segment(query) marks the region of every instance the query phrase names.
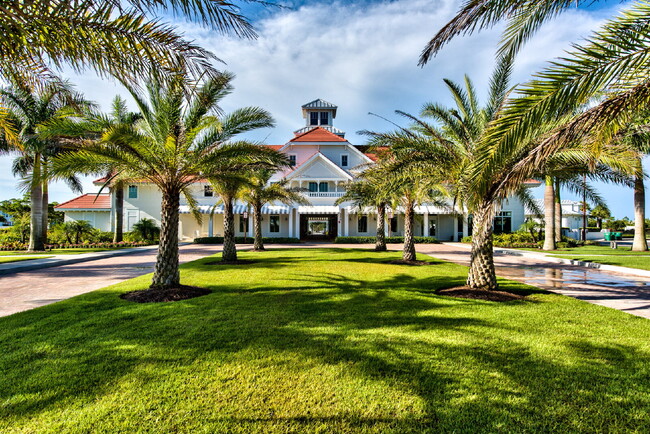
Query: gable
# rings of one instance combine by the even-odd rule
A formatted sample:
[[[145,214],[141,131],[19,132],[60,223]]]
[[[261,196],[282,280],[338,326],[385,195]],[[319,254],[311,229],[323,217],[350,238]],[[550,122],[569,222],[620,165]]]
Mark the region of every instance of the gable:
[[[340,180],[338,179],[352,180],[352,176],[328,159],[321,153],[317,153],[307,161],[287,176],[287,178],[320,179],[331,179]]]

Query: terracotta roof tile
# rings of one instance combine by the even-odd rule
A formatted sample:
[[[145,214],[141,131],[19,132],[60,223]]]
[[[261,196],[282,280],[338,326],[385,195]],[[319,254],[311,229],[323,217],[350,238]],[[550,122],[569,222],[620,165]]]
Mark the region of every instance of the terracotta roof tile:
[[[63,203],[55,207],[55,209],[67,210],[82,209],[102,209],[109,210],[111,206],[110,194],[102,194],[88,193]]]
[[[298,135],[289,142],[348,142],[345,139],[320,127],[316,127],[304,133]]]

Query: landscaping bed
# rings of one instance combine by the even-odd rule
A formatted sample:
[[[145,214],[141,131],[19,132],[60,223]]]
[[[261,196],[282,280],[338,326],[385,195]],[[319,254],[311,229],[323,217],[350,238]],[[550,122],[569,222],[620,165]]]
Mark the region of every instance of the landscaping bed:
[[[256,261],[247,265],[208,267],[204,264],[221,259],[216,255],[181,266],[182,284],[210,289],[208,295],[171,303],[133,303],[120,298],[124,293],[146,289],[152,276],[145,276],[53,304],[0,319],[0,432],[222,432],[245,433],[328,432],[363,433],[454,432],[618,432],[641,431],[650,424],[650,321],[611,309],[540,291],[519,283],[501,280],[501,290],[524,298],[499,302],[441,296],[435,292],[464,285],[467,268],[417,255],[434,265],[418,267],[387,264],[386,260],[399,260],[400,253],[342,249],[280,249],[257,253],[239,252],[240,259]]]

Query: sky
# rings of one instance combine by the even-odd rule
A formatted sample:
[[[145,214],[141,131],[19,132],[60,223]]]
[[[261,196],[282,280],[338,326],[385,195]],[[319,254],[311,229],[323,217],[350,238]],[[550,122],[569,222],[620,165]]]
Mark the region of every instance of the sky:
[[[245,106],[259,106],[271,112],[276,120],[276,128],[256,131],[246,138],[282,145],[293,137],[293,131],[304,126],[300,106],[319,97],[339,106],[334,126],[347,132],[346,138],[355,145],[365,144],[365,138],[357,133],[361,130],[385,131],[394,128],[391,122],[406,126],[407,121],[395,114],[395,109],[417,114],[426,102],[437,102],[447,105],[452,104],[442,78],[461,81],[466,73],[473,81],[481,98],[485,97],[487,85],[494,61],[499,32],[498,28],[455,39],[424,67],[417,67],[419,54],[428,41],[458,10],[463,0],[325,1],[321,0],[283,1],[286,8],[265,8],[248,4],[243,10],[253,22],[259,34],[257,40],[243,40],[221,35],[178,18],[167,17],[185,36],[211,51],[225,63],[216,66],[235,74],[234,92],[223,100],[223,108],[228,111]],[[549,61],[563,54],[573,42],[579,42],[626,4],[618,0],[608,0],[567,12],[545,25],[523,49],[515,63],[513,83],[525,82]],[[81,74],[64,71],[64,76],[70,79],[86,96],[108,111],[111,99],[118,93],[129,100],[127,92],[113,81],[100,78],[90,72]],[[598,184],[598,189],[616,217],[633,216],[633,194],[630,188]],[[11,157],[3,156],[0,160],[0,200],[21,196],[16,179],[11,176]],[[63,184],[53,184],[50,190],[50,200],[61,202],[77,196]],[[98,191],[89,178],[84,180],[84,192]],[[544,190],[538,187],[533,194],[541,199]],[[577,199],[570,194],[563,193],[563,199]]]

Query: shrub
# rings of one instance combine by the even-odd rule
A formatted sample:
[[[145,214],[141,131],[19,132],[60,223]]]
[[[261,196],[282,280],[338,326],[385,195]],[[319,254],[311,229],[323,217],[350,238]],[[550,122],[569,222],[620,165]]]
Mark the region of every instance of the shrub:
[[[374,244],[376,241],[376,237],[356,236],[350,236],[348,237],[337,237],[334,241],[334,243],[343,244]],[[436,244],[441,243],[434,237],[418,237],[414,237],[414,242],[418,244]],[[395,244],[404,242],[404,237],[385,237],[386,243],[393,243]]]
[[[302,242],[298,238],[278,237],[263,237],[262,240],[264,244],[293,244]],[[223,239],[222,235],[217,237],[203,237],[195,238],[193,242],[196,244],[223,244]],[[244,237],[235,237],[235,242],[241,244],[247,243],[249,244],[253,243],[253,237],[247,236],[244,242]]]

